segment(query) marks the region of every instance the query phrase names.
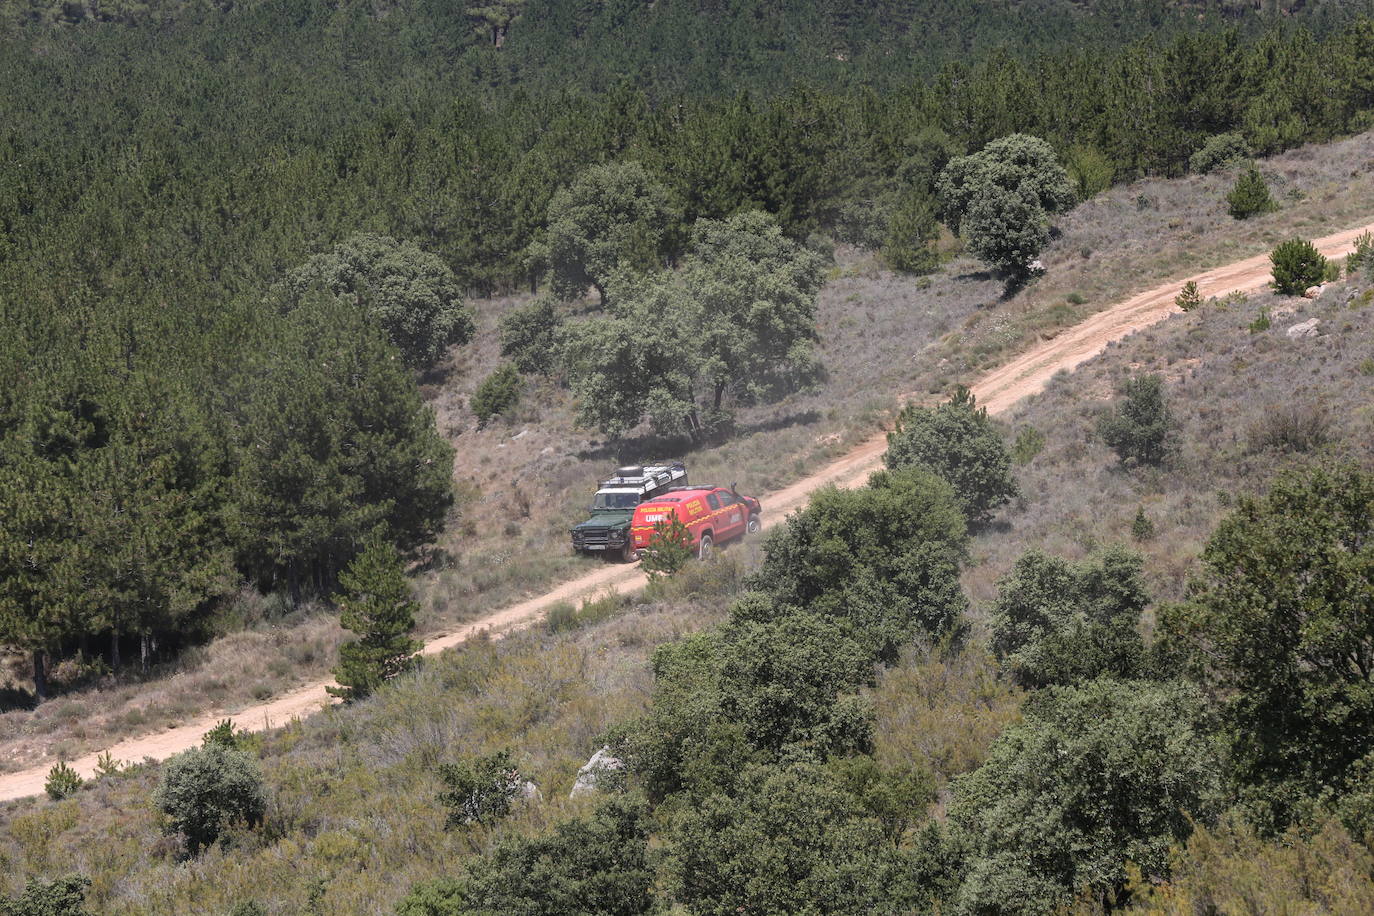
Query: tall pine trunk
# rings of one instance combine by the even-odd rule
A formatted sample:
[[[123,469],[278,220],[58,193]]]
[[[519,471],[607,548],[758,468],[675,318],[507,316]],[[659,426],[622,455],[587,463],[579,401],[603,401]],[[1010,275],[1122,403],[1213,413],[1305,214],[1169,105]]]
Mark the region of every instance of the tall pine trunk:
[[[112,671],[118,672],[121,666],[120,641],[120,634],[117,626],[112,627],[110,649],[110,662]]]
[[[142,674],[146,676],[149,672],[150,667],[151,645],[151,639],[147,632],[140,633],[140,658]]]
[[[49,698],[49,688],[47,676],[45,653],[40,649],[33,652],[33,676],[36,699],[41,702]]]

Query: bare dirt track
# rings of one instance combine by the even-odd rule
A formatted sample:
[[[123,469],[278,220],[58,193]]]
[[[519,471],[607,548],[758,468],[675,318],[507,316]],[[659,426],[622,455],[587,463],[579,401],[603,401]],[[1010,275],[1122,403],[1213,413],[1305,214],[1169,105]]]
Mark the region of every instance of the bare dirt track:
[[[1108,344],[1161,320],[1176,310],[1173,299],[1186,281],[1194,280],[1203,298],[1235,291],[1252,291],[1267,285],[1271,275],[1267,255],[1260,255],[1189,277],[1171,280],[1098,313],[1078,325],[1036,345],[972,385],[977,400],[995,414],[1042,389],[1057,372],[1070,371],[1100,353]],[[325,691],[326,681],[297,688],[271,701],[249,708],[214,710],[190,722],[159,733],[126,740],[106,749],[116,760],[162,759],[200,743],[202,734],[220,720],[232,716],[236,724],[251,731],[277,727],[312,714],[333,702]],[[600,594],[632,592],[645,586],[647,577],[634,566],[608,565],[547,592],[431,639],[422,652],[433,655],[460,644],[482,630],[498,635],[532,624],[554,604],[577,601]],[[875,436],[826,468],[766,497],[765,528],[782,521],[787,514],[802,507],[813,490],[829,484],[846,487],[861,485],[879,465],[886,447],[885,436]],[[0,801],[41,794],[49,767],[41,766],[0,776]],[[1314,241],[1326,257],[1338,257],[1352,250],[1356,236],[1374,229],[1374,223]],[[90,754],[70,763],[84,777],[91,777],[99,754]]]

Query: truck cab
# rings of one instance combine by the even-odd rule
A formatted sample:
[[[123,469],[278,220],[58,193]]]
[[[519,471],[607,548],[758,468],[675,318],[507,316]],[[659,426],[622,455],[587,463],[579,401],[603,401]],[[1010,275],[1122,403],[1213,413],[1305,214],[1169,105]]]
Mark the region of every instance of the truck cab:
[[[638,556],[631,536],[630,525],[635,509],[643,502],[664,493],[671,487],[687,484],[687,471],[683,462],[669,462],[660,464],[625,466],[616,469],[615,475],[601,482],[591,505],[589,518],[572,528],[570,533],[573,549],[578,552],[591,555],[612,556],[630,562]]]

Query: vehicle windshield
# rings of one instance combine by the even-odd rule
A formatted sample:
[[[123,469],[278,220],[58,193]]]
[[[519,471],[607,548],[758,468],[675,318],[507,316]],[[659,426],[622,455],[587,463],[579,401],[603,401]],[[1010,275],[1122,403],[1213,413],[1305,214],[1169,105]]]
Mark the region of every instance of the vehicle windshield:
[[[593,506],[593,510],[606,509],[618,510],[623,509],[632,509],[638,505],[640,501],[639,493],[633,492],[622,492],[607,491],[596,493]]]

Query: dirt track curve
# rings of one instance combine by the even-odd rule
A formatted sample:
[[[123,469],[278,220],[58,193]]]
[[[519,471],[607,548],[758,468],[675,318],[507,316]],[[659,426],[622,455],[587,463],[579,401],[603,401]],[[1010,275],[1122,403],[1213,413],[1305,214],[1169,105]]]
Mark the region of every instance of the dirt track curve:
[[[971,386],[979,403],[995,414],[1042,390],[1055,373],[1071,370],[1103,351],[1108,344],[1159,321],[1175,311],[1174,297],[1189,278],[1196,282],[1203,297],[1262,288],[1271,279],[1268,255],[1260,255],[1189,277],[1169,281],[1097,314],[1050,340],[1041,342]],[[130,761],[165,758],[200,743],[202,734],[217,722],[231,715],[237,725],[253,731],[280,726],[319,710],[333,701],[324,690],[330,681],[302,686],[266,703],[238,710],[216,710],[180,726],[155,734],[125,740],[107,749],[115,759]],[[551,605],[613,592],[620,593],[641,589],[647,580],[637,567],[608,565],[539,596],[508,607],[448,633],[431,637],[422,654],[435,654],[460,644],[481,630],[500,635],[532,624]],[[787,514],[803,506],[810,492],[829,483],[844,487],[861,485],[878,466],[886,446],[885,436],[879,434],[825,468],[765,498],[765,528],[782,521]],[[49,766],[41,766],[0,776],[0,801],[42,793]],[[1374,230],[1373,224],[1315,240],[1316,247],[1329,258],[1350,252],[1358,234]],[[85,778],[93,774],[98,754],[89,754],[70,763]]]

